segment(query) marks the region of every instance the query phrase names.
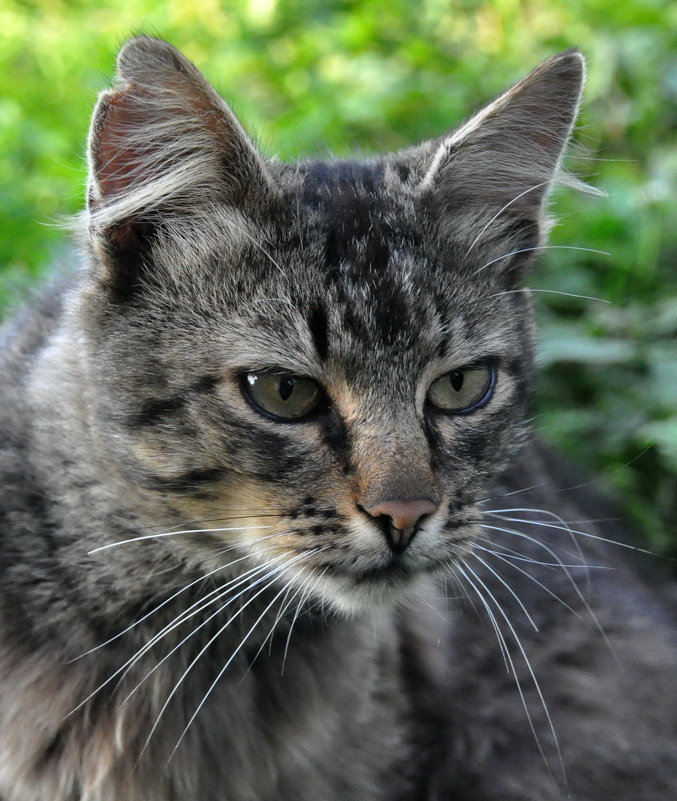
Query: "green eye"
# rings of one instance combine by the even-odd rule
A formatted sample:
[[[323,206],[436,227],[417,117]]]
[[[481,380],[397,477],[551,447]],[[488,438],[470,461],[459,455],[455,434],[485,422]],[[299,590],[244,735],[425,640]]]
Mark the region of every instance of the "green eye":
[[[298,420],[310,414],[317,406],[321,397],[321,390],[317,383],[311,379],[287,374],[248,373],[243,376],[242,382],[243,392],[256,408],[266,414],[285,421]]]
[[[495,369],[487,365],[480,365],[453,371],[437,379],[430,387],[427,394],[427,399],[430,404],[440,410],[455,413],[469,413],[482,406],[491,398],[495,381]]]

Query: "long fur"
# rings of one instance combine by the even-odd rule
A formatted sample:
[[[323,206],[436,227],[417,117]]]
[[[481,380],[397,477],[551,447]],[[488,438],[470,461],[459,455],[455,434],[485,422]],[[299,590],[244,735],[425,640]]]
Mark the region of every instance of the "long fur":
[[[583,57],[572,51],[553,57],[451,134],[398,153],[366,160],[287,163],[266,160],[192,64],[164,42],[142,37],[127,43],[119,55],[117,80],[95,108],[89,142],[90,177],[81,270],[16,318],[2,333],[0,432],[0,798],[4,801],[318,801],[418,801],[673,801],[677,796],[676,636],[673,611],[657,580],[647,584],[624,554],[625,534],[610,525],[585,522],[610,516],[586,489],[573,490],[559,463],[530,438],[526,417],[533,351],[533,319],[523,280],[547,238],[547,193],[561,177],[561,158],[576,117],[583,78]],[[316,382],[318,403],[303,419],[284,419],[250,394],[250,382],[272,376]],[[470,370],[487,376],[484,395],[454,409],[454,395]],[[427,509],[408,526],[405,550],[393,535],[395,510]],[[429,388],[450,379],[451,410],[436,407]]]

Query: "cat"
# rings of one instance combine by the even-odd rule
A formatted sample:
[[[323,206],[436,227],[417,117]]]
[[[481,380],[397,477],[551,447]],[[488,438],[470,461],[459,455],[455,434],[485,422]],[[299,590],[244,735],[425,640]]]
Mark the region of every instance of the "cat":
[[[0,449],[0,801],[312,801],[673,801],[677,796],[677,640],[673,610],[659,580],[646,581],[622,555],[622,531],[587,522],[600,508],[590,488],[573,489],[559,461],[530,436],[525,419],[534,346],[531,301],[523,282],[547,238],[546,198],[555,181],[576,185],[559,167],[579,106],[585,64],[577,50],[555,55],[451,133],[397,153],[367,159],[283,163],[263,156],[215,91],[184,56],[163,41],[139,36],[119,52],[117,83],[97,101],[89,139],[90,174],[77,271],[54,284],[2,332],[2,445]]]

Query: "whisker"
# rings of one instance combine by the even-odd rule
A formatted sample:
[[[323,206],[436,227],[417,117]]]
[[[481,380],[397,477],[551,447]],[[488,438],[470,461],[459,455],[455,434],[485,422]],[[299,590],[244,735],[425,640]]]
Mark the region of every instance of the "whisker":
[[[472,556],[491,572],[505,588],[506,588],[516,601],[534,630],[538,633],[539,629],[528,611],[519,597],[515,592],[499,573],[494,569],[483,559],[477,554],[473,552]]]
[[[220,565],[181,588],[140,618],[135,621],[126,628],[107,640],[68,661],[73,662],[107,645],[122,636],[145,620],[180,595],[199,583],[205,580],[216,573],[226,569],[239,562],[245,559],[252,558],[253,554],[247,554],[242,557],[231,561],[224,565]],[[216,552],[219,554],[241,547],[239,544],[225,547]],[[256,543],[278,536],[274,534],[255,539]],[[270,549],[264,549],[264,552]]]
[[[508,675],[513,675],[517,683],[518,691],[522,697],[521,686],[517,677],[514,663],[507,644],[504,634],[500,627],[493,611],[484,597],[470,580],[463,570],[463,558],[457,562],[453,564],[454,570],[458,570],[474,591],[488,617],[496,636],[502,658]],[[473,603],[472,605],[480,618],[479,612]],[[467,598],[471,599],[469,593]]]
[[[480,527],[499,531],[519,537],[531,542],[544,549],[557,561],[571,585],[574,591],[586,610],[597,629],[612,653],[615,655],[614,650],[596,614],[585,597],[571,574],[554,550],[539,540],[516,530],[502,527],[497,527],[486,524],[480,524]],[[587,567],[586,564],[580,567]]]
[[[187,667],[172,689],[160,710],[141,750],[141,755],[144,753],[164,713],[172,699],[187,676],[200,659],[213,643],[244,611],[253,601],[269,588],[274,585],[277,579],[286,568],[303,558],[307,558],[309,554],[303,553],[290,559],[281,566],[271,571],[272,579],[260,589],[239,608],[236,613],[227,620],[209,640]],[[187,730],[186,728],[171,754],[170,759]]]
[[[535,544],[549,553],[559,567],[565,571],[570,577],[569,569],[585,568],[585,563],[578,565],[566,565],[555,551],[544,542],[536,538],[514,529],[506,528],[485,523],[481,523],[480,526],[485,529],[507,533],[524,539]],[[565,554],[575,559],[575,555],[562,549]]]
[[[539,513],[556,520],[566,529],[569,534],[572,543],[577,552],[582,563],[585,563],[585,558],[583,555],[582,549],[571,528],[571,525],[567,522],[559,515],[549,510],[541,509],[540,510],[534,509],[529,510],[522,508],[508,510],[512,513],[514,511],[530,511],[535,513]],[[495,516],[499,517],[504,510],[489,510],[485,513],[491,515],[492,512],[496,512]],[[589,574],[586,574],[589,588]]]
[[[220,670],[195,709],[178,739],[167,761],[167,765],[176,752],[193,722],[206,702],[211,693],[218,682],[258,625],[276,601],[284,592],[288,591],[285,585],[274,597],[264,609],[225,663]]]
[[[495,548],[500,548],[503,557],[520,561],[537,566],[560,568],[609,570],[614,569],[607,565],[592,565],[587,563],[583,564],[567,564],[561,561],[557,562],[546,562],[526,556],[518,551],[511,549],[504,545],[486,537],[478,537],[473,542],[473,548],[477,541],[485,542]]]
[[[281,561],[283,557],[279,556],[268,561],[262,565],[255,567],[238,577],[234,586],[228,586],[231,582],[214,590],[183,612],[148,641],[141,652],[137,652],[137,656],[126,672],[131,668],[136,661],[169,633],[211,605],[218,603],[232,591],[240,589],[191,631],[153,666],[122,701],[124,705],[146,680],[174,653],[213,619],[229,606],[234,603],[244,594],[268,579],[277,572],[276,568],[253,581],[251,579],[267,570],[273,563]],[[209,595],[215,596],[208,600]],[[243,584],[247,585],[240,590]]]
[[[190,663],[173,687],[162,706],[139,754],[139,759],[144,754],[160,722],[163,715],[172,699],[189,673],[205,652],[227,627],[239,617],[249,604],[253,602],[258,596],[274,585],[281,571],[279,568],[270,580],[235,612],[199,652],[197,655]]]
[[[303,582],[288,602],[287,600],[288,596],[294,586],[293,580],[287,582],[287,590],[280,603],[280,607],[267,635],[262,642],[254,657],[250,660],[240,682],[244,681],[249,672],[269,641],[271,645],[269,655],[272,650],[272,643],[275,630],[279,622],[287,610],[291,605],[303,586]]]
[[[548,289],[523,287],[523,288],[499,292],[485,297],[490,298],[499,297],[505,295],[520,293],[545,293],[571,297],[576,298],[611,304],[609,300],[596,297],[573,293]]]
[[[236,584],[230,589],[235,589],[251,577],[251,573],[269,567],[273,559],[261,566],[257,566],[235,578],[204,596],[178,615],[173,621],[156,634],[129,659],[94,690],[66,715],[67,718],[82,707],[95,695],[113,680],[117,676],[127,671],[157,642],[174,627],[192,615],[188,615],[189,611],[204,602],[207,597],[231,585]]]
[[[181,528],[198,524],[222,521],[224,522],[232,520],[252,518],[277,518],[286,516],[283,512],[252,512],[248,509],[246,510],[230,509],[227,514],[211,518],[196,518],[182,521],[182,522],[168,526],[167,531],[171,531],[177,528]],[[157,524],[151,524],[147,525],[134,525],[140,531],[157,528]]]
[[[582,616],[561,598],[543,583],[537,579],[527,571],[510,561],[510,559],[497,552],[474,543],[473,547],[481,550],[499,559],[528,578],[552,597],[564,606],[568,610],[578,618],[582,620]]]
[[[463,603],[467,602],[470,606],[477,617],[481,620],[481,615],[469,593],[466,587],[456,575],[453,569],[455,562],[448,562],[446,563],[450,570],[448,577],[453,585],[454,589],[458,594],[453,596],[449,596],[446,591],[446,584],[444,587],[445,610],[448,609],[448,600],[459,601]]]
[[[327,566],[311,585],[308,582],[298,603],[288,631],[284,649],[280,676],[284,675],[284,670],[291,639],[292,633],[300,612],[307,597],[313,589],[325,575],[329,568]]]
[[[487,262],[472,274],[476,275],[481,271],[497,262],[509,257],[523,253],[548,249],[563,249],[594,253],[600,255],[611,256],[609,252],[603,251],[596,249],[576,246],[554,245],[545,245],[519,249],[508,253]]]
[[[486,498],[481,499],[476,503],[487,503],[496,500],[509,497],[516,494],[520,494],[526,492],[536,489],[542,488],[545,484],[545,481],[537,484],[529,486],[516,490],[511,491],[497,496],[493,496]]]
[[[582,483],[565,487],[550,487],[547,481],[542,482],[505,493],[487,498],[479,500],[478,503],[484,503],[499,499],[508,497],[548,486],[551,492],[570,492],[598,484],[607,480],[607,475],[612,475],[626,468],[631,465],[643,456],[653,447],[650,444],[629,460],[619,465],[605,475]]]
[[[247,232],[244,228],[241,228],[241,232],[267,257],[274,266],[278,269],[282,276],[285,276],[284,270],[282,268],[278,263],[263,247],[256,239]]]
[[[268,529],[273,526],[237,526],[235,527],[212,528],[202,529],[185,529],[177,531],[167,531],[159,533],[150,534],[106,544],[89,551],[89,555],[123,545],[144,540],[155,539],[186,534],[205,533],[218,533],[230,531],[242,531]]]
[[[496,219],[515,202],[527,194],[550,184],[552,180],[548,180],[530,187],[519,194],[503,206],[486,224],[480,231],[475,238],[464,255],[462,260],[464,261],[485,232]]]
[[[261,613],[237,647],[220,670],[190,718],[174,747],[168,761],[170,760],[180,745],[187,732],[219,680],[233,661],[253,632],[275,602],[286,590],[285,585],[274,597]],[[300,559],[309,557],[326,549],[326,547],[309,551],[294,557],[282,566],[282,572],[292,564]],[[204,650],[195,659],[199,658]],[[252,598],[246,603],[251,603]],[[214,640],[210,640],[209,645]],[[232,621],[228,621],[227,625]]]
[[[513,639],[521,654],[541,704],[556,748],[563,777],[566,784],[566,773],[560,745],[554,725],[539,683],[525,649],[510,619],[489,588],[477,573],[464,560],[462,569],[466,578],[477,593],[477,589],[465,572],[465,567],[485,591],[511,632]],[[517,677],[517,673],[511,660],[513,667],[513,673],[527,717],[529,725],[534,736],[537,746],[546,766],[550,772],[549,764],[537,733]]]
[[[501,517],[497,514],[487,511],[486,514],[493,515],[503,520],[509,522],[517,522],[546,527],[565,531],[569,533],[587,537],[593,540],[599,541],[636,551],[652,556],[656,556],[652,551],[626,543],[601,536],[592,534],[581,530],[573,529],[567,526],[561,526],[543,521],[532,520],[519,518],[505,517]],[[505,510],[508,511],[526,511],[524,510],[515,510]]]

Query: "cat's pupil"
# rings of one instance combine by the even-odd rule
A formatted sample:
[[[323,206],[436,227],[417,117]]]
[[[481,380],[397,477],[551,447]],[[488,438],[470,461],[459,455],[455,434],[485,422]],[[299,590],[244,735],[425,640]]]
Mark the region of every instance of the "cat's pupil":
[[[295,382],[293,378],[288,376],[280,378],[278,389],[280,396],[283,401],[287,401],[290,397],[293,391]]]
[[[454,371],[449,374],[450,381],[452,386],[455,391],[460,391],[463,385],[464,381],[464,376],[463,372],[459,371]]]

